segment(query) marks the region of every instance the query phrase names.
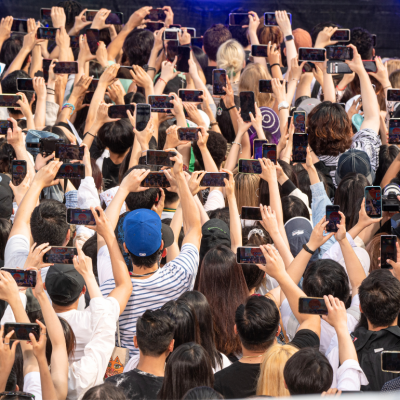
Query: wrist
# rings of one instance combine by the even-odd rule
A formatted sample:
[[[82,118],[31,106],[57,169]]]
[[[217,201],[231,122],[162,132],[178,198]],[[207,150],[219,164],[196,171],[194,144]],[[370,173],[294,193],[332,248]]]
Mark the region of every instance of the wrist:
[[[292,35],[292,31],[291,26],[290,28],[284,29],[282,29],[282,30],[284,37],[291,35]]]
[[[314,243],[314,242],[310,240],[310,241],[306,243],[308,244],[306,244],[309,249],[315,252],[320,246],[316,243]]]

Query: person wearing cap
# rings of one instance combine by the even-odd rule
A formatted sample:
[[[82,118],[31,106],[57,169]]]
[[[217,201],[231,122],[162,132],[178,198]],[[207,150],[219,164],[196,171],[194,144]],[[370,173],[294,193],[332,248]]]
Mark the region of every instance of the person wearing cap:
[[[182,167],[182,155],[178,153],[170,159],[175,162],[173,172],[181,201],[185,231],[185,236],[179,256],[165,265],[163,268],[159,268],[161,258],[167,254],[167,248],[174,240],[173,233],[169,227],[162,224],[159,216],[156,212],[146,209],[138,209],[130,212],[125,218],[123,226],[124,232],[124,249],[129,255],[133,270],[131,277],[133,288],[127,307],[120,319],[121,346],[128,348],[131,356],[139,353],[132,342],[136,332],[136,320],[147,309],[154,310],[159,308],[169,300],[175,300],[185,291],[192,290],[198,269],[201,232],[200,214],[185,178]],[[139,185],[149,171],[143,170],[133,170],[121,183],[117,193],[105,212],[112,226],[116,226],[121,206],[130,192],[147,190]],[[107,296],[113,289],[115,284],[109,251],[102,238],[98,235],[98,274],[100,286],[103,296]]]

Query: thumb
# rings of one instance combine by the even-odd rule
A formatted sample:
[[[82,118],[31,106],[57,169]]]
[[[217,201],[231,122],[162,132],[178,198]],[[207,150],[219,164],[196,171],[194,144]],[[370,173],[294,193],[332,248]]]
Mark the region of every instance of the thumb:
[[[396,263],[392,260],[388,259],[390,260],[386,260],[387,262],[389,264],[394,268],[396,265]],[[382,264],[382,261],[386,261],[385,260],[381,260],[381,262]]]

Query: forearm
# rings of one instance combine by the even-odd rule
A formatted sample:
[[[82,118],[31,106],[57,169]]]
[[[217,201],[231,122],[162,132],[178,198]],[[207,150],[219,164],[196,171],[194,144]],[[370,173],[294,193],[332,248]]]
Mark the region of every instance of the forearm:
[[[364,120],[362,124],[361,129],[368,128],[378,132],[379,128],[380,120],[379,121],[380,111],[378,102],[377,97],[371,83],[369,76],[365,70],[363,70],[358,74],[360,81],[361,91],[361,95],[363,102]]]
[[[293,59],[297,56],[297,52],[294,40],[290,40],[285,42],[286,48],[286,56],[287,60],[288,72],[290,71],[291,67],[292,59]],[[292,34],[292,32],[288,33],[284,32],[284,36],[287,36]]]
[[[17,145],[14,149],[15,151],[17,160],[25,160],[27,164],[27,169],[31,178],[31,183],[36,173],[34,166],[25,147],[17,147]]]
[[[176,180],[178,187],[182,210],[183,215],[183,219],[188,226],[188,230],[194,227],[201,227],[200,214],[197,207],[193,197],[191,193],[183,173],[180,173],[176,178]]]
[[[295,94],[298,82],[296,79],[290,79],[287,86],[287,92],[286,96],[288,104],[291,105]]]
[[[86,134],[82,142],[87,145],[89,149],[90,149],[95,137],[96,137],[98,132],[102,125],[95,121],[88,131],[84,132],[86,133],[88,132],[91,134]]]
[[[49,80],[47,84],[47,95],[46,100],[49,102],[56,103],[55,92],[55,86],[56,82],[55,81],[51,81]]]
[[[112,61],[116,61],[115,60],[119,53],[121,51],[125,40],[131,31],[130,29],[129,29],[125,26],[119,33],[115,39],[109,44],[107,48],[108,60]]]
[[[200,213],[201,223],[202,226],[210,219],[201,202],[197,195],[193,197],[195,201],[198,209]]]
[[[41,47],[40,45],[36,45],[32,51],[31,66],[30,64],[29,74],[32,79],[34,77],[36,72],[42,69],[42,64]]]
[[[65,90],[66,86],[66,82],[64,83],[61,79],[58,81],[56,81],[55,96],[55,102],[59,105],[60,109],[62,108],[64,100]]]
[[[155,69],[155,71],[151,70],[148,70],[147,73],[152,79],[153,80],[156,74],[157,70],[156,66],[156,62],[158,57],[158,54],[160,50],[153,47],[148,62],[148,66]]]
[[[230,230],[231,246],[231,250],[236,253],[238,247],[242,246],[242,230],[240,217],[238,211],[235,195],[234,193],[227,198],[228,202],[230,221]]]
[[[65,46],[61,47],[60,46],[59,55],[58,61],[60,62],[63,61],[70,61],[70,48],[68,47],[63,47]]]
[[[280,65],[275,64],[272,68],[271,66],[271,74],[273,78],[276,78],[280,80],[283,80],[283,76],[281,70]]]
[[[238,161],[238,157],[240,157],[241,156],[242,146],[238,144],[241,144],[243,134],[242,133],[237,135],[234,142],[231,147],[231,149],[226,160],[225,165],[225,169],[232,171],[236,168]]]
[[[338,340],[339,356],[339,361],[342,365],[345,361],[350,359],[358,362],[358,358],[356,350],[351,338],[349,334],[347,324],[343,324],[342,326],[336,329],[337,336]]]
[[[312,168],[308,168],[307,170],[310,180],[311,185],[313,185],[319,183],[320,181],[318,174],[318,173],[315,167],[310,167]]]
[[[299,283],[311,258],[311,254],[306,251],[307,250],[302,249],[287,268],[287,273],[296,285],[297,284]],[[280,254],[282,254],[281,251]]]
[[[13,72],[22,69],[22,66],[25,60],[28,56],[31,50],[24,47],[21,48],[21,49],[2,77],[3,80],[7,75],[8,75]]]
[[[305,73],[307,74],[303,74],[298,85],[296,93],[296,99],[301,98],[299,97],[306,96],[311,97],[311,83],[313,78],[313,74],[311,73]]]
[[[268,182],[270,193],[270,205],[272,210],[275,211],[278,224],[279,230],[288,247],[289,247],[284,227],[283,218],[283,213],[281,200],[279,191],[278,182],[276,181],[272,181],[272,180]]]
[[[162,95],[164,90],[166,86],[166,82],[163,80],[159,78],[156,83],[154,87],[154,95]]]
[[[45,123],[46,115],[46,99],[45,97],[43,98],[39,98],[37,99],[36,110],[34,120],[36,128],[39,130],[43,129],[46,125]]]
[[[206,146],[202,146],[200,149],[202,156],[205,169],[208,172],[218,172],[218,168],[215,163],[215,162]]]
[[[84,274],[83,276],[87,290],[88,290],[90,296],[90,300],[96,297],[102,297],[102,296],[101,292],[94,275],[92,271],[90,274]]]
[[[37,358],[39,367],[41,387],[42,393],[42,400],[48,400],[61,399],[57,394],[56,390],[53,383],[51,375],[47,361],[45,356]]]
[[[286,269],[288,269],[294,259],[289,247],[287,246],[285,241],[282,237],[281,232],[277,231],[278,232],[270,233],[270,235],[273,241],[274,245],[283,259]]]
[[[204,83],[200,77],[200,76],[196,75],[198,76],[193,77],[193,81],[196,89],[199,90],[203,90],[204,95],[208,98],[207,99],[208,104],[213,104],[214,102],[214,101],[210,93],[207,89]]]
[[[326,68],[324,68],[323,73],[323,85],[324,101],[331,101],[332,103],[336,103],[336,97],[335,88],[333,80],[332,74],[328,74]]]
[[[382,188],[386,186],[388,184],[396,177],[400,170],[400,158],[396,157],[394,161],[391,163],[382,180],[381,185]]]
[[[89,127],[91,127],[92,126],[96,116],[98,108],[102,100],[103,101],[104,100],[104,96],[107,88],[107,84],[105,83],[100,83],[100,81],[95,91],[89,107],[88,113],[85,126],[85,131],[87,131]]]

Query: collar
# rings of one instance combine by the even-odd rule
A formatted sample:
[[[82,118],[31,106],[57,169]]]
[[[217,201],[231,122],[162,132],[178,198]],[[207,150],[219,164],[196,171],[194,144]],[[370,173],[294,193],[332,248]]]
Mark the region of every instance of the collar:
[[[385,336],[389,336],[392,335],[398,337],[400,340],[400,327],[396,325],[397,326],[391,326],[387,328],[382,329],[379,331],[370,331],[362,327],[361,327],[352,333],[353,338],[353,342],[357,352],[361,350],[368,342],[378,340]],[[372,336],[374,336],[372,340],[371,339]]]
[[[165,208],[164,207],[163,212],[176,212],[176,209],[169,208]]]

